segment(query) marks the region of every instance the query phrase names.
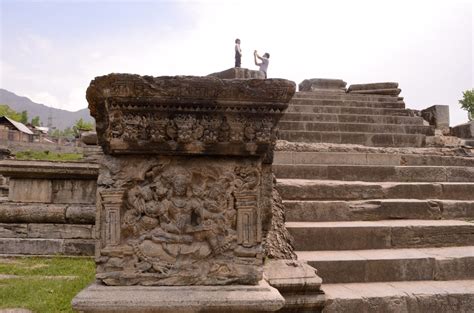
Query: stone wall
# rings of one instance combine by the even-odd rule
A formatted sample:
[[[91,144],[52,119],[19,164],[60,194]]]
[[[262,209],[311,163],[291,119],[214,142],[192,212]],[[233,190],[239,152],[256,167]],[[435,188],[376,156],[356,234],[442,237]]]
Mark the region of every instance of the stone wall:
[[[0,164],[0,173],[9,179],[8,197],[0,203],[0,250],[5,254],[46,255],[64,254],[69,255],[93,255],[95,244],[94,235],[96,184],[98,165],[91,163],[2,160]]]

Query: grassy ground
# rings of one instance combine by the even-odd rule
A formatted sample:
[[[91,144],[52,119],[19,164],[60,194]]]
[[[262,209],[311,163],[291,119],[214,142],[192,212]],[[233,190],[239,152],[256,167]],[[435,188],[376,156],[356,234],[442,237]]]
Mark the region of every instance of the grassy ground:
[[[68,258],[56,257],[52,258],[36,257],[18,257],[14,258],[0,258],[0,309],[5,308],[26,308],[38,313],[73,312],[70,303],[73,297],[81,290],[94,280],[95,268],[93,260],[89,258]]]
[[[28,151],[23,151],[15,153],[15,158],[19,160],[37,160],[58,161],[76,161],[82,159],[83,155],[80,153],[59,153],[48,151],[36,151],[26,150]]]

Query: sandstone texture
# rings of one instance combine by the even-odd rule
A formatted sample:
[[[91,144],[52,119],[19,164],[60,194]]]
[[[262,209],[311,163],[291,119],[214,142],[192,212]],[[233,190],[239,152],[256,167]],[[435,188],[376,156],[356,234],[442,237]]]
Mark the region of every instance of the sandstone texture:
[[[95,223],[100,237],[98,249],[97,278],[107,285],[202,285],[257,284],[262,277],[264,251],[262,244],[269,233],[283,233],[270,240],[286,239],[285,233],[273,228],[284,227],[283,220],[272,219],[272,190],[273,182],[269,165],[272,161],[277,129],[276,125],[295,90],[294,83],[280,79],[260,80],[223,80],[213,77],[142,77],[134,75],[111,74],[93,80],[87,92],[91,113],[96,119],[99,142],[105,152],[98,180],[98,218]],[[284,246],[282,254],[292,254],[291,246]]]
[[[316,91],[321,90],[328,91],[345,92],[345,88],[347,83],[342,80],[338,79],[327,79],[315,78],[313,79],[306,79],[299,84],[298,88],[300,92],[309,91]]]
[[[222,79],[265,79],[265,75],[263,72],[255,70],[251,70],[243,68],[231,68],[224,71],[213,73],[208,75],[208,76],[215,77]]]

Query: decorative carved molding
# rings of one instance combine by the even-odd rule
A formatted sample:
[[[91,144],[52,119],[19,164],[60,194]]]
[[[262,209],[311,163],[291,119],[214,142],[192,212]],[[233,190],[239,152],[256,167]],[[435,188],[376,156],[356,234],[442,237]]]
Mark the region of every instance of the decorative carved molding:
[[[91,113],[96,119],[99,143],[103,146],[106,153],[140,153],[242,155],[265,155],[272,149],[275,143],[277,131],[276,125],[282,115],[295,91],[295,83],[281,79],[259,80],[223,80],[212,77],[179,76],[175,77],[155,77],[121,74],[112,74],[94,79],[87,91],[87,97]]]

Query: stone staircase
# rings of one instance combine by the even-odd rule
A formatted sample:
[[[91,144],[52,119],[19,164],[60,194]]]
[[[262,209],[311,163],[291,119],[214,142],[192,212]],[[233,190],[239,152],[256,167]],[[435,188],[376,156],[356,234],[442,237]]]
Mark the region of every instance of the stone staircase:
[[[425,136],[434,135],[434,127],[424,125],[423,119],[415,115],[414,111],[405,108],[404,102],[397,97],[392,96],[372,95],[351,94],[335,92],[319,91],[321,92],[299,92],[293,98],[286,114],[280,122],[280,139],[295,142],[322,142],[344,144],[358,144],[370,146],[391,147],[416,147],[425,146]]]
[[[297,93],[281,123],[280,138],[286,140],[278,143],[274,163],[274,170],[278,180],[277,187],[284,201],[288,229],[294,237],[298,257],[317,269],[323,280],[322,289],[326,292],[328,300],[325,312],[474,312],[474,156],[471,150],[460,147],[425,147],[426,137],[434,134],[434,129],[405,107],[398,97],[388,96],[349,94],[341,92],[316,91]]]

